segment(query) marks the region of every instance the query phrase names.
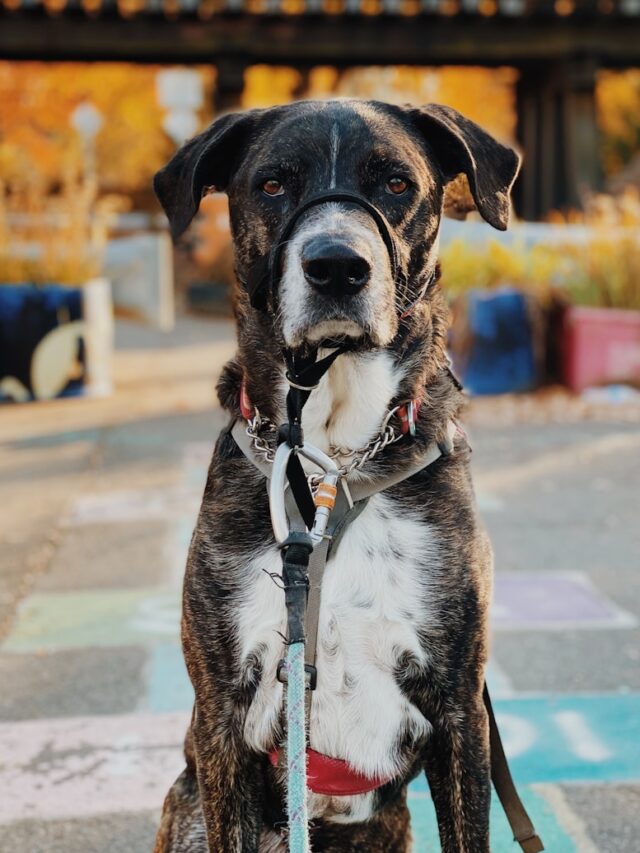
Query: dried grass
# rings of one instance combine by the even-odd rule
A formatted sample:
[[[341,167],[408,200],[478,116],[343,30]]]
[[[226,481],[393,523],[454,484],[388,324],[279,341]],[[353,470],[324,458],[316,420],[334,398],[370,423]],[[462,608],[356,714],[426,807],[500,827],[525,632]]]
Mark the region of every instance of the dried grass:
[[[549,220],[561,227],[570,224],[587,225],[590,233],[586,244],[569,240],[526,247],[522,243],[506,246],[494,240],[478,245],[468,244],[463,240],[452,241],[442,252],[443,283],[448,293],[454,296],[473,288],[490,289],[502,286],[511,286],[535,295],[540,302],[547,304],[554,293],[575,304],[640,310],[640,196],[636,190],[629,189],[619,197],[593,196],[584,213],[562,216],[555,213]]]

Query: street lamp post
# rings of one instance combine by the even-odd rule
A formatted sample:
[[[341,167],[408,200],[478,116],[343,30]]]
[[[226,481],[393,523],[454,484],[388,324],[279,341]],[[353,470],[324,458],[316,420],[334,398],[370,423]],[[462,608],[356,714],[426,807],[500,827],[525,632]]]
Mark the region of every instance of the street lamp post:
[[[101,112],[90,101],[82,101],[74,110],[71,115],[71,124],[81,137],[82,143],[87,178],[94,179],[96,175],[95,138],[105,122]]]
[[[198,112],[201,108],[203,103],[203,89],[202,78],[198,72],[187,68],[171,68],[160,71],[155,79],[158,103],[167,111],[163,123],[163,128],[174,142],[178,146],[196,133],[199,127]]]

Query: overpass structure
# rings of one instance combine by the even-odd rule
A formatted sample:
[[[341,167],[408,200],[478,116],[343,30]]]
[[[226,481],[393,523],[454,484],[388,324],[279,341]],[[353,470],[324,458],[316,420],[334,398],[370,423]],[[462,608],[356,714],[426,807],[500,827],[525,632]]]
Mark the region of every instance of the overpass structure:
[[[246,67],[259,63],[291,66],[302,70],[319,65],[332,65],[340,69],[357,66],[399,64],[421,66],[465,65],[512,66],[519,72],[517,86],[518,140],[525,156],[525,166],[516,191],[518,214],[531,220],[552,209],[579,205],[584,187],[599,188],[601,181],[595,101],[596,76],[600,69],[640,66],[640,0],[0,0],[0,58],[54,60],[122,60],[146,63],[205,63],[217,66],[216,108],[231,109],[239,102]]]

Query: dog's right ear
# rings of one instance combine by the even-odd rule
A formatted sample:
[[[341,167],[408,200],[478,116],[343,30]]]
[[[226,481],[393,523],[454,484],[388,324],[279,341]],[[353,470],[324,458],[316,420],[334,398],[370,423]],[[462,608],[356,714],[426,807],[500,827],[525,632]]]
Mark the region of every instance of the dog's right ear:
[[[204,131],[183,145],[163,169],[156,173],[153,183],[154,190],[169,220],[172,235],[175,239],[184,232],[197,212],[204,189],[210,187],[222,191],[226,189],[236,166],[240,161],[245,145],[264,110],[253,110],[245,112],[228,114],[220,117]]]
[[[417,109],[409,109],[408,114],[436,157],[442,169],[447,184],[461,173],[465,174],[476,207],[484,219],[497,230],[506,230],[508,224],[510,207],[510,193],[520,167],[520,157],[514,150],[501,144],[479,126],[452,108],[436,104],[429,104]]]

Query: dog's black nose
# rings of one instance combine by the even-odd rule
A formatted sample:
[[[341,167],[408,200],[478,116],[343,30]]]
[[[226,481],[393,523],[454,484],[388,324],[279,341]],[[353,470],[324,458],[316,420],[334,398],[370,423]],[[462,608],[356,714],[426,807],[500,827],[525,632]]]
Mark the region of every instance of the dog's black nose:
[[[304,247],[302,254],[302,265],[305,277],[311,286],[320,292],[336,296],[357,294],[368,282],[370,275],[370,264],[353,249],[345,243],[321,236],[313,239]]]

